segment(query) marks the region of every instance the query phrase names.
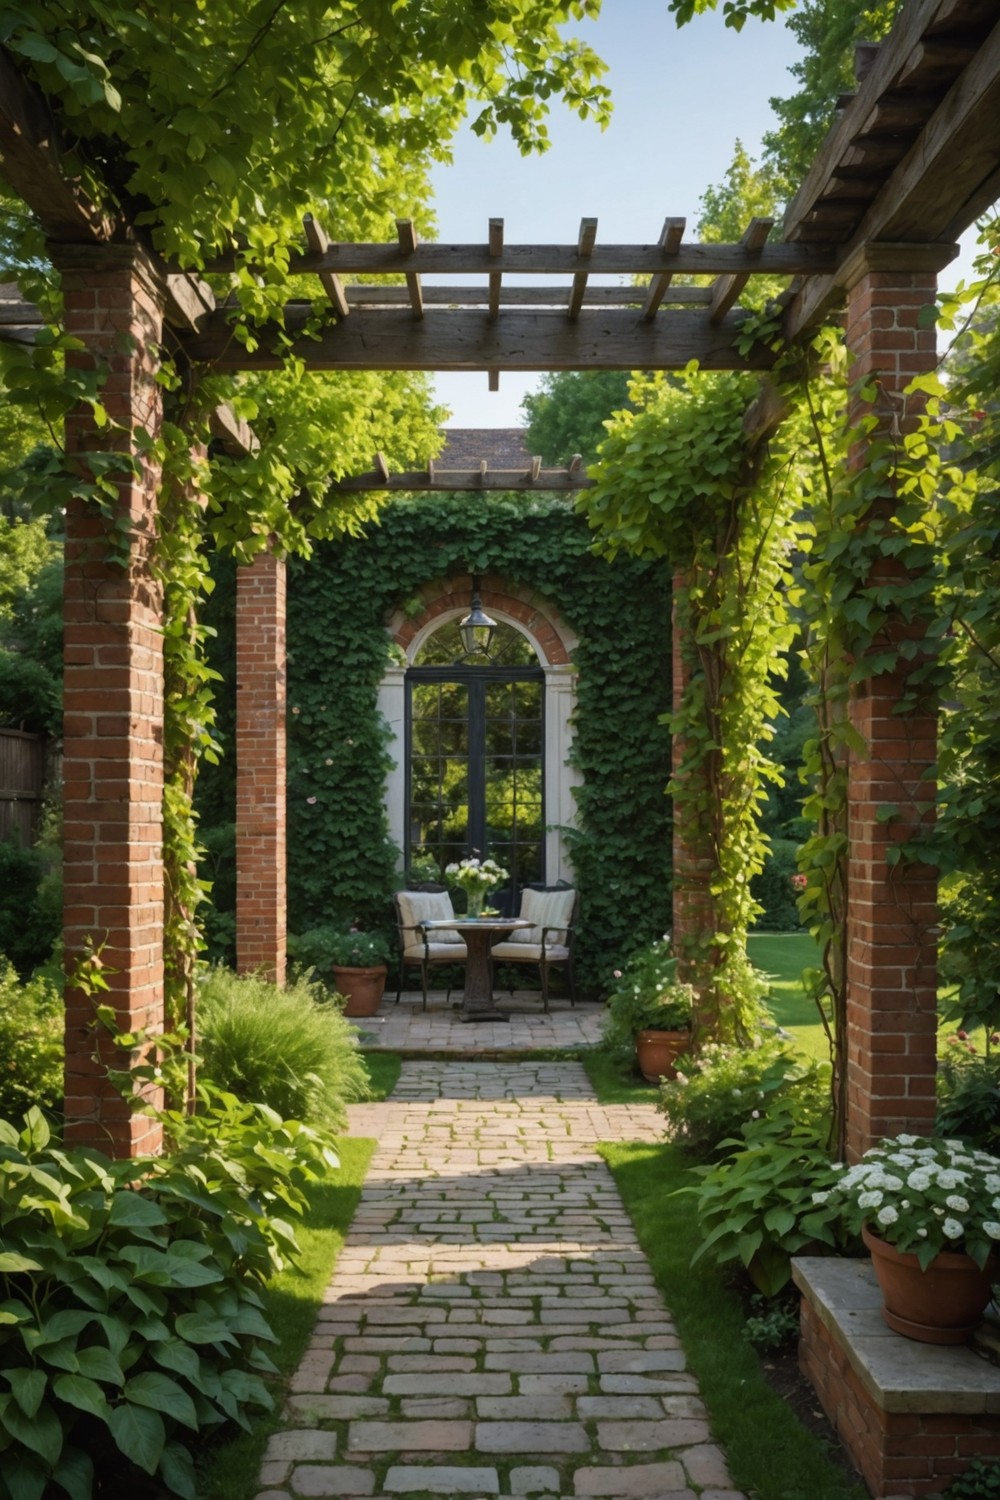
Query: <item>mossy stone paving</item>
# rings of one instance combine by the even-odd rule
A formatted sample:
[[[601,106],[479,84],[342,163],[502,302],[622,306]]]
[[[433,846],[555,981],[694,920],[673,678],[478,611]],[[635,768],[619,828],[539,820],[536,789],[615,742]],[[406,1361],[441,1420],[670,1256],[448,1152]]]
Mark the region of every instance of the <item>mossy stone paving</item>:
[[[607,1168],[594,1149],[598,1140],[660,1140],[663,1126],[652,1105],[599,1105],[579,1062],[405,1062],[396,1095],[387,1102],[352,1108],[351,1131],[380,1141],[358,1209],[305,1357],[293,1379],[283,1430],[271,1438],[262,1468],[258,1500],[364,1496],[379,1500],[509,1496],[537,1500],[747,1500],[732,1484],[674,1329]]]

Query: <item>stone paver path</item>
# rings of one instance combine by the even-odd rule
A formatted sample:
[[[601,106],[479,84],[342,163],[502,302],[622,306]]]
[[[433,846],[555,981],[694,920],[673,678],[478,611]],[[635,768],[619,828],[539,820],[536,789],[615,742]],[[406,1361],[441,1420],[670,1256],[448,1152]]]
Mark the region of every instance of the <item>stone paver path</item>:
[[[405,991],[396,1005],[394,994],[387,993],[376,1016],[357,1023],[364,1045],[407,1053],[419,1052],[496,1053],[513,1050],[568,1049],[592,1046],[598,1042],[604,1012],[601,1006],[581,1003],[572,1008],[564,998],[553,999],[550,1012],[545,1015],[538,992],[515,991],[512,997],[501,988],[496,994],[498,1008],[510,1017],[507,1022],[463,1023],[458,1005],[460,994],[454,991],[449,1000],[444,991],[429,993],[427,1010],[423,1011],[421,994]]]
[[[351,1131],[380,1141],[357,1214],[322,1308],[312,1343],[293,1381],[285,1428],[269,1442],[258,1500],[287,1500],[291,1497],[530,1497],[534,1500],[746,1500],[732,1488],[723,1455],[713,1442],[697,1387],[608,1169],[593,1148],[598,1140],[657,1140],[663,1127],[651,1105],[599,1106],[579,1063],[407,1061],[393,1100],[351,1110]]]

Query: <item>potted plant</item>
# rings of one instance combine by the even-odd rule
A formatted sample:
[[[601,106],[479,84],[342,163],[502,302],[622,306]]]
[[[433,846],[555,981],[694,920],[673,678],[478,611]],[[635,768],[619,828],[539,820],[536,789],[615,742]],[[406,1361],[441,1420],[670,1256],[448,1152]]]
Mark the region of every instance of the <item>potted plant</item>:
[[[344,1014],[350,1018],[375,1015],[384,993],[390,947],[383,933],[359,930],[356,926],[346,930],[330,925],[311,929],[290,943],[290,950],[296,959],[320,971],[332,970],[335,989],[345,999]]]
[[[488,891],[508,878],[508,871],[490,858],[483,860],[475,857],[448,864],[445,869],[445,876],[448,883],[459,887],[466,893],[467,905],[466,916],[470,918],[482,916],[485,897]]]
[[[842,1174],[832,1190],[812,1195],[816,1201],[842,1208],[846,1224],[863,1234],[884,1299],[883,1318],[892,1329],[916,1340],[933,1343],[962,1343],[973,1333],[990,1298],[992,1281],[998,1276],[997,1245],[1000,1240],[1000,1161],[957,1140],[902,1134],[869,1150],[856,1165],[836,1167]]]
[[[669,935],[633,953],[623,970],[614,971],[615,983],[610,992],[602,1030],[604,1044],[609,1050],[620,1054],[635,1053],[640,1073],[649,1082],[655,1083],[664,1077],[672,1079],[676,1076],[675,1059],[689,1048],[695,995],[693,987],[676,979],[676,960],[670,955]]]

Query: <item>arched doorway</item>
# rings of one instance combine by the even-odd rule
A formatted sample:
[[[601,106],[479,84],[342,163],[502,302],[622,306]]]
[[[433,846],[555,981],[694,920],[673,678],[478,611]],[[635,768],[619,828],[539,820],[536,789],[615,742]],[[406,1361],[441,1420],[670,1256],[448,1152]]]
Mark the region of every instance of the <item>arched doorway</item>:
[[[440,871],[450,862],[474,854],[491,856],[510,872],[510,897],[515,902],[523,885],[545,880],[544,673],[532,644],[521,629],[504,621],[498,624],[489,655],[466,655],[456,620],[447,621],[425,639],[406,673],[406,760],[405,864],[431,859]]]
[[[570,657],[577,639],[548,602],[492,574],[483,579],[482,602],[500,628],[488,663],[468,661],[460,666],[467,680],[447,686],[459,668],[458,620],[467,613],[471,578],[463,574],[430,583],[421,591],[423,608],[417,616],[398,611],[387,623],[398,660],[384,672],[378,703],[390,729],[389,749],[394,763],[386,783],[386,807],[391,835],[400,851],[401,866],[420,853],[423,844],[437,845],[445,863],[474,849],[494,855],[521,885],[539,878],[550,884],[573,876],[564,833],[576,826],[574,792],[582,777],[571,763],[576,674]],[[449,815],[448,796],[414,797],[411,783],[414,687],[435,688],[417,697],[418,757],[462,760],[447,753],[451,746],[461,747],[464,722],[473,724],[470,750],[481,745],[482,769],[472,768],[475,787],[482,785],[481,814],[472,802],[463,842],[461,818]],[[441,766],[442,791],[466,772]],[[503,765],[504,759],[515,762],[514,786],[500,781],[513,767]],[[441,805],[440,832],[432,826],[431,807]],[[502,835],[516,824],[518,848]],[[536,709],[539,713],[539,729],[529,728]],[[538,856],[527,852],[533,841],[538,843]],[[429,780],[430,766],[416,766]],[[491,831],[495,826],[501,836],[493,842]]]

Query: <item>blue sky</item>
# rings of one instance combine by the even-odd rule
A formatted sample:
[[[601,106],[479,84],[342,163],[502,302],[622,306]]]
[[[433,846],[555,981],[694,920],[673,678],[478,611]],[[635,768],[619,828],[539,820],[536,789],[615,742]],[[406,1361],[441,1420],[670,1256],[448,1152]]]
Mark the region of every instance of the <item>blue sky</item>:
[[[581,217],[598,217],[598,238],[617,243],[655,243],[665,216],[686,216],[692,239],[702,193],[725,178],[737,137],[757,159],[762,135],[775,124],[768,99],[793,93],[796,85],[788,70],[800,51],[782,22],[748,21],[741,34],[727,29],[717,14],[705,14],[678,30],[663,0],[606,0],[597,22],[580,22],[572,30],[592,45],[610,66],[607,78],[615,100],[614,118],[605,133],[556,104],[548,121],[553,144],[545,156],[523,158],[505,135],[485,144],[466,129],[457,141],[453,165],[436,169],[434,184],[439,239],[450,242],[485,242],[490,216],[504,217],[506,243],[575,243]],[[438,401],[453,411],[448,426],[495,427],[523,425],[520,399],[539,382],[536,376],[502,375],[498,394],[488,392],[486,374],[447,374],[434,377]],[[950,286],[970,270],[971,251],[944,273],[942,283]]]
[[[605,0],[602,17],[571,28],[604,58],[615,103],[612,123],[603,134],[593,122],[581,122],[561,105],[554,106],[549,123],[553,145],[542,158],[523,158],[505,136],[485,144],[466,130],[457,142],[454,165],[438,168],[433,182],[440,240],[485,242],[489,217],[503,216],[507,243],[575,243],[582,216],[598,217],[598,238],[618,243],[655,243],[665,216],[687,216],[691,238],[703,191],[724,178],[738,136],[755,156],[763,133],[773,124],[768,98],[793,92],[794,81],[786,71],[798,54],[797,44],[781,23],[748,22],[741,34],[726,29],[717,15],[704,15],[678,31],[663,0]],[[489,393],[485,373],[436,376],[437,398],[454,412],[449,424],[460,427],[520,425],[522,392],[536,387],[538,377],[503,375],[499,393]]]

